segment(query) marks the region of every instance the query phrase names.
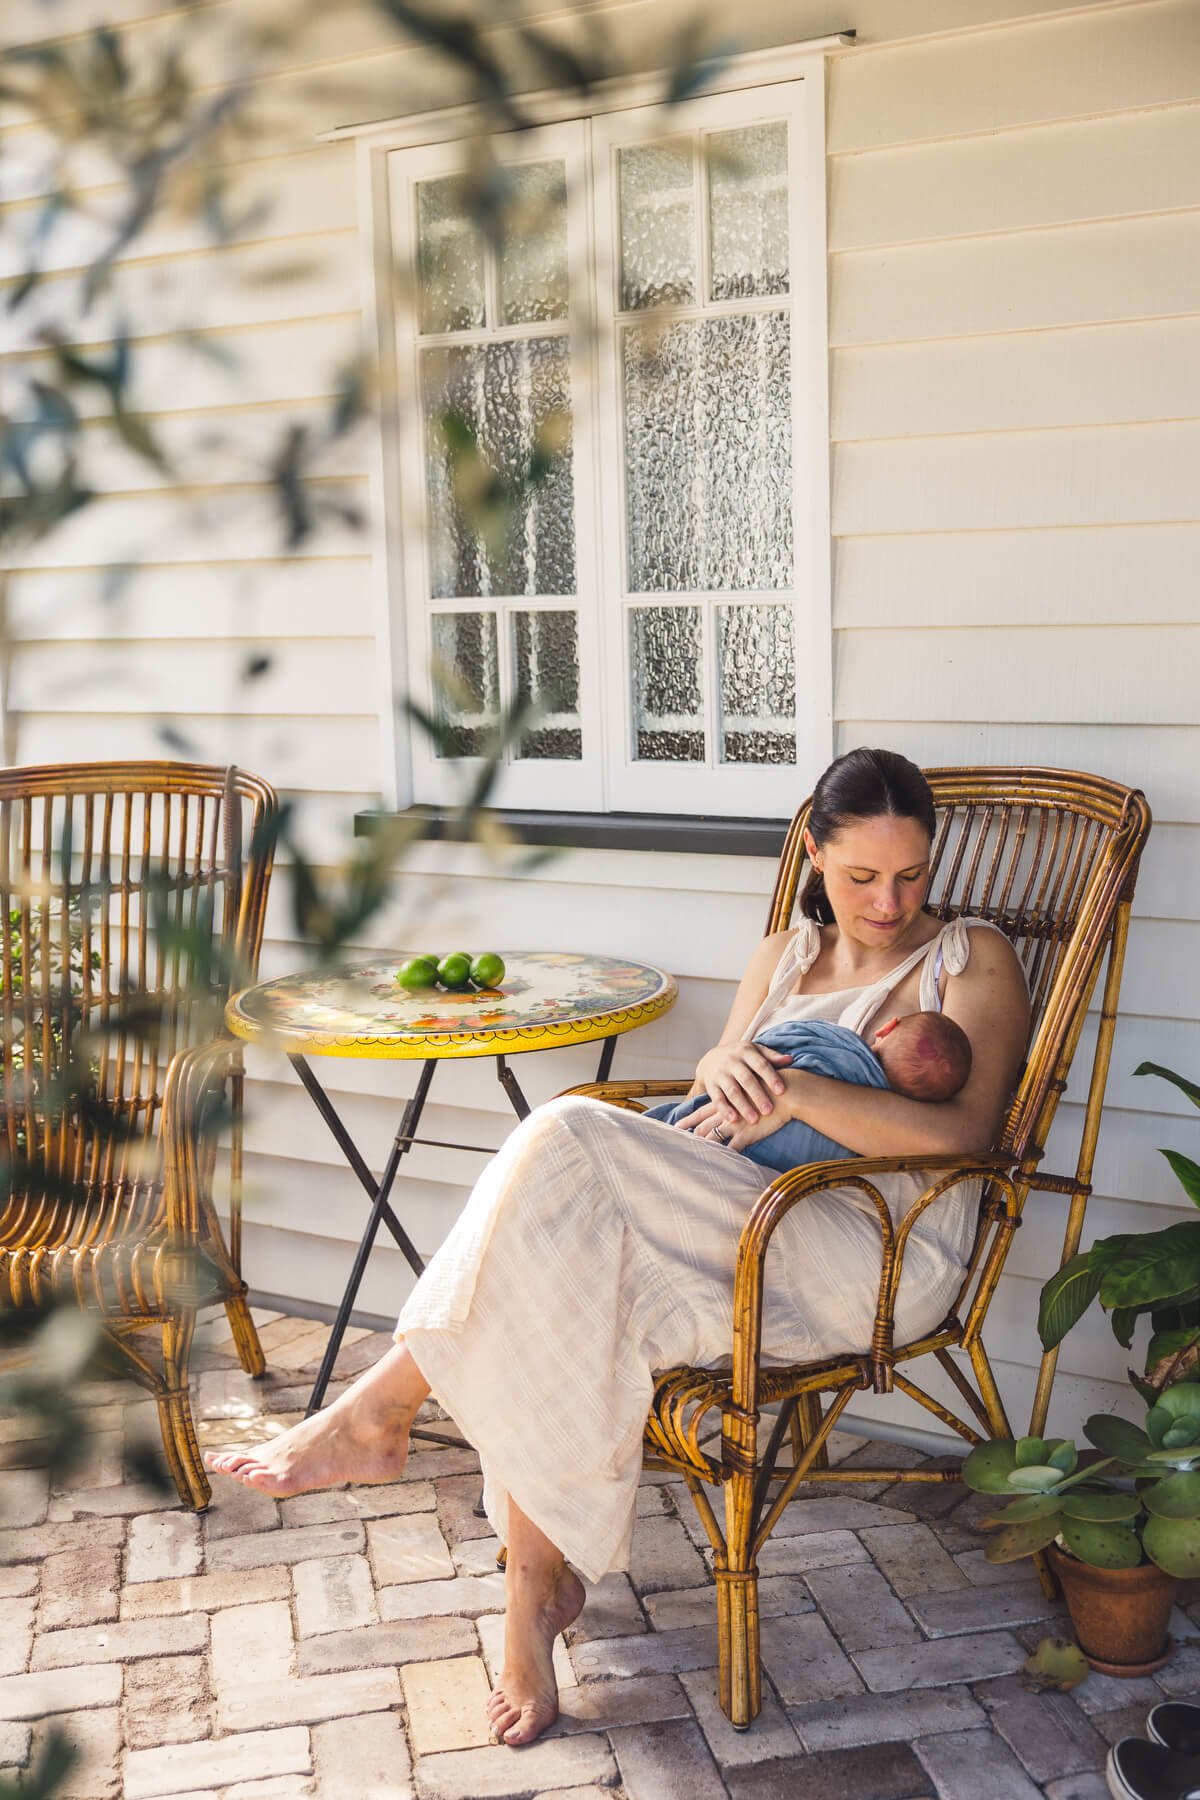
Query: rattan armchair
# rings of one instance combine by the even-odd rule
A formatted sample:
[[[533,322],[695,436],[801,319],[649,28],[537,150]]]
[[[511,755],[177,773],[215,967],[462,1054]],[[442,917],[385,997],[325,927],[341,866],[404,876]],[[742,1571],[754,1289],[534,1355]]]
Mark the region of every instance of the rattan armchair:
[[[952,768],[926,771],[939,813],[929,906],[942,919],[963,913],[991,920],[1007,932],[1027,971],[1034,1007],[1028,1058],[997,1143],[989,1155],[863,1159],[810,1165],[777,1177],[759,1198],[741,1235],[736,1264],[731,1370],[677,1367],[661,1373],[645,1433],[647,1465],[683,1474],[715,1552],[721,1706],[738,1728],[751,1723],[762,1705],[756,1561],[782,1512],[807,1478],[841,1482],[955,1480],[957,1469],[830,1467],[826,1438],[856,1393],[900,1391],[972,1445],[1011,1430],[980,1334],[1030,1189],[1070,1196],[1062,1261],[1078,1250],[1094,1162],[1138,861],[1151,821],[1143,794],[1096,777],[1057,770]],[[873,1338],[862,1354],[802,1365],[760,1366],[763,1265],[779,1220],[807,1197],[834,1185],[858,1187],[877,1208],[881,1231],[881,1276]],[[969,1268],[951,1315],[919,1342],[895,1344],[892,1313],[908,1235],[918,1215],[965,1180],[982,1180],[978,1225]],[[1059,1176],[1040,1170],[1044,1147],[1106,956],[1102,1003],[1074,1173]],[[796,815],[784,845],[766,932],[787,928],[804,875],[807,802]],[[927,1169],[932,1182],[895,1230],[874,1179],[886,1171]],[[685,1089],[678,1082],[622,1080],[572,1090],[632,1109]],[[970,1414],[966,1420],[920,1385],[910,1366],[930,1356]],[[1045,1423],[1056,1359],[1052,1353],[1043,1358],[1029,1431],[1039,1434]],[[719,1485],[725,1488],[723,1527],[708,1495]]]
[[[0,1146],[6,1180],[0,1195],[0,1305],[36,1310],[71,1300],[96,1312],[117,1365],[155,1394],[169,1467],[184,1503],[199,1510],[210,1498],[188,1399],[188,1365],[197,1309],[224,1303],[242,1368],[256,1376],[265,1368],[240,1271],[242,1069],[238,1045],[222,1035],[221,1014],[230,986],[253,978],[261,945],[277,802],[266,782],[240,771],[175,762],[18,767],[0,772],[0,900],[7,923],[0,952],[0,1023],[3,1031]],[[231,1127],[229,1243],[223,1236],[213,1197],[218,1121]],[[145,1338],[152,1330],[161,1340],[158,1355]]]

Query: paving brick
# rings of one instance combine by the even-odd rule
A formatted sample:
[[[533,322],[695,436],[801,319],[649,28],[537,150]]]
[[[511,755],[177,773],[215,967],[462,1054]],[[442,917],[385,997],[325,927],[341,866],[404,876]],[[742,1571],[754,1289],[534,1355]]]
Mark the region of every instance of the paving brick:
[[[825,1621],[816,1613],[797,1617],[776,1618],[761,1623],[761,1637],[763,1662],[782,1700],[787,1704],[800,1704],[860,1692],[862,1684],[853,1666],[840,1648]]]
[[[368,1548],[375,1577],[380,1586],[413,1581],[425,1581],[454,1575],[455,1567],[435,1517],[428,1514],[413,1515],[370,1521],[366,1527]]]
[[[126,1586],[120,1595],[121,1618],[139,1618],[193,1611],[208,1611],[230,1606],[250,1605],[256,1602],[287,1598],[292,1593],[289,1567],[279,1566]]]
[[[474,1450],[454,1447],[436,1449],[423,1445],[411,1451],[406,1464],[403,1480],[407,1482],[437,1481],[447,1476],[468,1473],[478,1473],[480,1468],[478,1455]]]
[[[88,1489],[74,1489],[64,1498],[53,1501],[47,1517],[63,1519],[108,1518],[122,1518],[178,1508],[179,1503],[174,1484],[168,1483],[160,1487],[136,1482]]]
[[[211,1669],[213,1685],[218,1693],[239,1688],[248,1680],[263,1681],[286,1678],[291,1669],[294,1649],[291,1609],[287,1602],[280,1600],[231,1607],[213,1614],[211,1625]]]
[[[233,1479],[216,1474],[212,1479],[212,1499],[203,1521],[203,1531],[206,1542],[210,1545],[231,1538],[278,1529],[280,1522],[280,1503],[270,1496]]]
[[[414,1619],[451,1614],[473,1617],[483,1613],[502,1612],[505,1606],[505,1580],[502,1572],[495,1571],[485,1576],[459,1577],[380,1588],[377,1593],[380,1616],[385,1620]]]
[[[986,1587],[1001,1585],[1007,1586],[1014,1578],[1012,1565],[987,1562],[984,1549],[973,1549],[956,1554],[952,1559],[972,1585]]]
[[[1089,1720],[1107,1745],[1111,1746],[1127,1736],[1144,1736],[1147,1707],[1143,1704],[1135,1704],[1128,1707],[1089,1715]],[[1079,1690],[1073,1690],[1072,1697],[1076,1695]]]
[[[300,1675],[317,1675],[329,1672],[367,1668],[391,1664],[399,1665],[476,1652],[478,1641],[475,1628],[469,1620],[452,1617],[413,1620],[324,1634],[300,1640],[297,1647],[297,1667]]]
[[[968,1585],[968,1578],[926,1524],[891,1526],[870,1528],[862,1531],[861,1540],[895,1592],[903,1598],[955,1590]]]
[[[491,1739],[485,1707],[492,1687],[481,1659],[475,1655],[410,1665],[402,1671],[402,1683],[413,1750],[419,1756],[486,1745]]]
[[[788,1715],[806,1749],[817,1752],[902,1740],[943,1731],[987,1726],[987,1715],[965,1687],[948,1687],[891,1694],[860,1693],[847,1697],[788,1708]]]
[[[690,1704],[677,1678],[669,1674],[628,1678],[597,1680],[559,1690],[560,1717],[552,1729],[554,1736],[601,1728],[621,1727],[665,1720],[690,1718]]]
[[[990,1724],[1007,1742],[1033,1780],[1042,1785],[1054,1779],[1103,1767],[1108,1745],[1069,1696],[1051,1691],[1040,1694],[1016,1693],[991,1709]]]
[[[37,1718],[46,1714],[115,1705],[121,1698],[121,1669],[114,1664],[51,1670],[46,1670],[0,1679],[0,1720],[24,1720]]]
[[[465,1540],[452,1548],[451,1555],[455,1571],[461,1576],[479,1576],[497,1572],[497,1555],[502,1546],[496,1537],[478,1540]]]
[[[37,1623],[40,1632],[115,1619],[118,1613],[119,1553],[115,1547],[99,1546],[95,1548],[82,1547],[50,1553],[42,1564],[41,1600]]]
[[[298,1629],[302,1637],[377,1623],[378,1613],[370,1568],[364,1555],[318,1559],[296,1564],[293,1571]]]
[[[1040,1793],[1008,1746],[990,1732],[975,1730],[944,1734],[919,1740],[914,1746],[921,1761],[932,1776],[939,1800],[976,1800],[983,1793],[991,1800],[1041,1800]]]
[[[728,1776],[731,1800],[918,1800],[930,1795],[930,1781],[911,1750],[894,1744],[853,1749],[767,1763],[731,1771]],[[977,1790],[972,1800],[981,1800],[982,1790]]]
[[[778,1538],[830,1531],[850,1531],[881,1526],[914,1523],[909,1511],[865,1501],[846,1495],[839,1494],[826,1498],[819,1498],[796,1502],[785,1508],[772,1536]]]
[[[33,1596],[0,1601],[0,1677],[22,1672],[27,1664],[32,1643],[34,1615],[37,1609],[37,1601]]]
[[[607,1785],[617,1777],[616,1765],[604,1736],[593,1734],[543,1739],[516,1752],[501,1746],[447,1752],[419,1759],[416,1768],[418,1785],[425,1800],[503,1800],[504,1796],[532,1794],[553,1787],[570,1787],[592,1782]]]
[[[493,1685],[498,1681],[504,1659],[505,1622],[502,1615],[485,1615],[474,1623],[489,1678]],[[553,1668],[559,1690],[575,1686],[576,1676],[562,1637],[555,1638],[552,1654]]]
[[[1171,1660],[1154,1678],[1165,1693],[1172,1697],[1192,1699],[1200,1692],[1200,1651],[1193,1645],[1183,1645],[1175,1650]]]
[[[24,1564],[60,1551],[73,1550],[85,1545],[92,1548],[115,1547],[123,1542],[126,1527],[123,1518],[77,1524],[73,1522],[48,1523],[37,1527],[0,1531],[0,1564]]]
[[[807,1576],[807,1584],[820,1610],[844,1647],[854,1651],[916,1641],[921,1637],[911,1617],[877,1569],[869,1565],[853,1565],[814,1570]]]
[[[1023,1665],[1028,1652],[1009,1632],[995,1632],[855,1653],[854,1660],[868,1687],[876,1691],[890,1691],[970,1682],[1012,1672]]]
[[[298,1526],[391,1516],[421,1511],[433,1511],[436,1503],[435,1490],[430,1482],[422,1481],[318,1491],[293,1497],[278,1503],[284,1526]]]
[[[2,1471],[3,1500],[2,1514],[7,1530],[37,1526],[46,1519],[49,1501],[48,1473],[43,1469],[10,1469]]]
[[[1046,1599],[1038,1580],[1016,1582],[1002,1591],[987,1587],[962,1589],[957,1591],[918,1597],[911,1601],[911,1611],[928,1635],[935,1638],[1004,1628],[1051,1619],[1066,1621],[1066,1610],[1063,1603]]]
[[[331,1718],[388,1709],[400,1702],[399,1681],[395,1667],[362,1669],[307,1678],[246,1681],[238,1688],[228,1690],[218,1696],[218,1727],[221,1732],[250,1731],[267,1727],[305,1724]]]
[[[324,1800],[413,1800],[409,1749],[397,1714],[375,1713],[352,1718],[328,1721],[314,1726],[312,1733],[313,1761],[317,1779],[315,1792]]]
[[[119,1710],[114,1707],[55,1716],[38,1722],[32,1730],[31,1760],[35,1766],[40,1760],[51,1731],[64,1740],[74,1753],[74,1764],[54,1789],[55,1800],[116,1800],[120,1793],[120,1775],[121,1727]]]
[[[34,1646],[33,1667],[40,1670],[51,1670],[88,1664],[134,1660],[144,1657],[174,1654],[204,1648],[208,1638],[208,1621],[204,1615],[189,1614],[165,1619],[129,1620],[39,1634]]]
[[[715,1668],[683,1674],[681,1679],[709,1748],[728,1779],[730,1770],[779,1758],[795,1758],[800,1742],[794,1729],[768,1688],[764,1686],[761,1711],[749,1730],[736,1731],[720,1708],[717,1695],[717,1674]]]
[[[714,1619],[711,1625],[675,1631],[654,1632],[622,1638],[588,1640],[572,1647],[571,1659],[580,1681],[602,1677],[626,1677],[645,1674],[671,1674],[713,1667],[717,1658],[717,1637]]]
[[[1047,1800],[1109,1800],[1110,1790],[1104,1775],[1090,1772],[1065,1777],[1048,1784],[1043,1791]]]
[[[26,1724],[13,1722],[2,1722],[0,1726],[0,1769],[10,1770],[17,1767],[22,1767],[27,1763],[32,1739],[32,1728]]]
[[[201,1565],[200,1521],[197,1515],[176,1511],[136,1518],[131,1522],[127,1547],[125,1577],[128,1582],[139,1583],[193,1576],[199,1573]]]
[[[174,1743],[182,1743],[207,1736],[211,1727],[211,1705],[204,1656],[196,1654],[137,1662],[125,1670],[124,1701],[126,1744],[134,1750]]]
[[[689,1800],[726,1800],[726,1789],[699,1726],[690,1719],[649,1723],[612,1730],[611,1740],[619,1765],[622,1785],[629,1800],[678,1800],[685,1794]]]
[[[210,1544],[207,1553],[207,1568],[210,1573],[295,1563],[320,1557],[353,1554],[364,1548],[364,1525],[348,1521],[307,1527],[283,1529],[226,1538]]]
[[[0,1598],[20,1597],[36,1594],[39,1584],[39,1570],[34,1564],[10,1566],[9,1568],[0,1568]]]
[[[185,1796],[206,1786],[227,1786],[232,1780],[241,1781],[278,1775],[310,1772],[309,1732],[301,1726],[244,1733],[213,1740],[125,1752],[125,1800],[155,1800],[159,1796],[174,1795]]]
[[[583,1612],[569,1632],[569,1641],[573,1644],[607,1637],[636,1635],[649,1629],[642,1606],[626,1574],[613,1572],[589,1588]],[[653,1488],[638,1491],[657,1492]]]
[[[493,1535],[493,1528],[486,1518],[475,1514],[481,1495],[481,1477],[472,1473],[451,1477],[438,1481],[436,1489],[438,1519],[447,1542],[451,1544]]]
[[[849,1564],[866,1564],[869,1560],[867,1551],[852,1531],[833,1530],[785,1537],[773,1536],[763,1547],[758,1560],[760,1573],[763,1577],[805,1573],[811,1569]]]
[[[261,1781],[240,1782],[223,1790],[219,1800],[312,1800],[314,1789],[312,1778],[305,1775],[271,1777]]]
[[[677,1517],[664,1515],[638,1520],[634,1531],[629,1573],[634,1589],[644,1594],[671,1588],[695,1586],[705,1578],[705,1564]]]
[[[1162,1699],[1162,1691],[1154,1679],[1148,1677],[1123,1679],[1102,1674],[1093,1670],[1079,1686],[1072,1690],[1072,1696],[1080,1707],[1090,1715],[1135,1705],[1147,1709]]]
[[[613,1800],[612,1791],[592,1784],[586,1787],[573,1787],[569,1789],[558,1788],[553,1790],[543,1790],[533,1800]]]

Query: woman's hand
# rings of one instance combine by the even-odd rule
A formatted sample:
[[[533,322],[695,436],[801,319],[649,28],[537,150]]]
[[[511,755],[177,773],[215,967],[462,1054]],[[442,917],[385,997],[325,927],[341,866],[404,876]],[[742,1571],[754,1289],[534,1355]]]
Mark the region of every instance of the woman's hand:
[[[779,1069],[790,1066],[791,1059],[786,1052],[770,1049],[747,1040],[717,1046],[702,1057],[697,1067],[697,1083],[700,1090],[708,1094],[718,1116],[729,1130],[756,1123],[759,1119],[772,1113],[786,1087]]]
[[[723,1107],[710,1102],[678,1122],[675,1129],[693,1132],[696,1136],[737,1151],[743,1151],[751,1145],[770,1135],[791,1120],[790,1111],[782,1107],[776,1108],[766,1115],[757,1114],[752,1124],[739,1118],[735,1125],[728,1125]]]

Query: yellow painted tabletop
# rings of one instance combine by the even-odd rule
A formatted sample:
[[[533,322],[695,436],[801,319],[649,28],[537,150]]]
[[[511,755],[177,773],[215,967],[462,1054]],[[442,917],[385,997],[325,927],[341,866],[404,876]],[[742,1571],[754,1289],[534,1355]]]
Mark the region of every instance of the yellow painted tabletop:
[[[412,953],[401,951],[371,963],[287,976],[246,989],[229,1000],[225,1016],[228,1029],[241,1039],[300,1055],[403,1060],[504,1055],[598,1040],[637,1028],[669,1010],[678,992],[673,977],[650,965],[598,955],[554,951],[502,952],[506,974],[498,988],[453,992],[440,987],[412,992],[396,985],[395,974]]]

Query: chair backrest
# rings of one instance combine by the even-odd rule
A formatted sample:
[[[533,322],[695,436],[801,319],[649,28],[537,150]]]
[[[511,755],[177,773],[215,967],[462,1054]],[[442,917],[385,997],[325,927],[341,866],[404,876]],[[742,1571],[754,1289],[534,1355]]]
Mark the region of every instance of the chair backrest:
[[[221,1009],[232,984],[253,978],[261,945],[277,803],[269,785],[244,771],[177,762],[98,763],[0,769],[0,901],[7,923],[0,949],[0,1027],[3,1031],[0,1146],[12,1165],[30,1164],[90,1190],[110,1190],[147,1159],[144,1147],[156,1136],[166,1069],[177,1050],[219,1032]]]
[[[926,770],[938,814],[928,908],[942,919],[962,914],[990,920],[1006,932],[1021,959],[1029,981],[1033,1011],[1029,1054],[997,1147],[1022,1160],[1041,1154],[1119,909],[1131,902],[1140,854],[1150,827],[1150,810],[1141,792],[1102,778],[1075,772],[1036,768],[947,768]],[[810,803],[806,800],[795,816],[783,848],[766,931],[786,929],[808,872],[803,839]]]

